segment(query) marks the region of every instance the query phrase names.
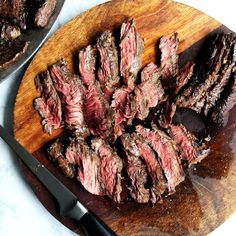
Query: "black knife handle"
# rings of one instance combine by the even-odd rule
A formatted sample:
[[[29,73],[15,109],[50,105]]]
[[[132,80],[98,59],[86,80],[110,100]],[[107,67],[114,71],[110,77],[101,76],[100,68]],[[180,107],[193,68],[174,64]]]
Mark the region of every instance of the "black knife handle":
[[[116,236],[116,234],[100,219],[94,214],[92,212],[88,211],[80,220],[81,225],[83,228],[87,236]]]

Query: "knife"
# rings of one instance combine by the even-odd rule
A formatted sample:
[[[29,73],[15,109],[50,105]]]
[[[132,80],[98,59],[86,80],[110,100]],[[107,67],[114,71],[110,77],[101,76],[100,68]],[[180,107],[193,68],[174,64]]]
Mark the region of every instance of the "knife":
[[[105,223],[94,214],[85,207],[74,194],[59,181],[55,176],[51,174],[49,170],[45,168],[42,164],[19,143],[0,125],[0,136],[14,151],[21,159],[30,169],[34,174],[44,185],[48,189],[58,202],[60,210],[60,215],[76,219],[81,225],[85,232],[87,236],[112,236],[116,235]]]

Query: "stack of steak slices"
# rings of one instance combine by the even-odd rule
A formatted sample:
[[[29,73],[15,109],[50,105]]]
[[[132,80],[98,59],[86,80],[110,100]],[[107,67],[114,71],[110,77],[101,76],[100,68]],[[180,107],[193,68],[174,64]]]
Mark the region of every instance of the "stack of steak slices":
[[[155,203],[160,200],[163,194],[173,194],[178,186],[185,178],[183,164],[190,166],[199,162],[209,154],[208,146],[201,142],[182,124],[173,124],[172,119],[177,106],[190,108],[209,116],[218,121],[232,108],[236,96],[235,53],[235,38],[231,35],[218,36],[214,43],[214,50],[204,72],[205,78],[198,79],[203,75],[194,71],[194,63],[188,62],[180,69],[177,52],[178,42],[177,33],[160,39],[160,66],[150,62],[142,69],[140,79],[137,78],[142,66],[142,55],[144,44],[136,29],[134,20],[122,24],[121,29],[119,46],[116,45],[116,41],[111,31],[105,31],[99,36],[95,45],[89,45],[79,51],[78,75],[72,74],[68,69],[65,61],[61,60],[51,66],[37,77],[36,84],[41,96],[34,101],[35,108],[42,117],[42,124],[45,132],[51,133],[55,129],[64,126],[67,134],[67,139],[65,143],[58,139],[49,147],[48,152],[51,160],[59,166],[65,175],[71,178],[76,178],[86,190],[95,195],[106,195],[119,204],[123,199],[124,193],[128,190],[130,197],[139,203]],[[154,120],[152,114],[153,108],[156,115]],[[217,92],[215,97],[212,91]]]

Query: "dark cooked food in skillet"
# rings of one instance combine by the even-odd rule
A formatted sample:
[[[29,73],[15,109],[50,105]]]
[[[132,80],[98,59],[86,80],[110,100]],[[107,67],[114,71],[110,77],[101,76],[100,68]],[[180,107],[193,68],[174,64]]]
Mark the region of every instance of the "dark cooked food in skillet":
[[[0,64],[0,69],[4,69],[7,68],[15,62],[27,49],[30,42],[26,42],[21,39],[21,34],[23,33],[34,24],[37,27],[45,27],[48,23],[51,16],[52,15],[56,5],[56,0],[35,0],[31,1],[23,0],[1,0],[0,3],[0,48],[1,57]],[[23,45],[25,46],[18,46]]]
[[[161,37],[159,46],[160,53],[160,66],[151,62],[146,65],[142,65],[142,53],[144,49],[144,43],[135,26],[135,21],[122,23],[118,46],[112,31],[105,31],[98,37],[95,45],[89,45],[78,52],[79,63],[73,67],[79,69],[79,75],[75,75],[68,70],[66,62],[62,59],[49,67],[47,71],[40,74],[37,78],[37,86],[42,96],[36,99],[34,104],[42,118],[42,124],[46,132],[51,132],[58,127],[65,126],[65,135],[50,145],[48,151],[50,158],[63,172],[68,177],[77,179],[88,192],[98,195],[106,195],[119,204],[127,198],[127,194],[138,203],[153,203],[160,202],[163,195],[174,194],[178,185],[184,182],[186,170],[206,158],[210,152],[208,134],[206,130],[200,135],[187,124],[189,119],[180,119],[191,113],[190,120],[195,113],[198,118],[197,124],[205,129],[205,125],[199,120],[201,116],[217,125],[222,125],[236,102],[236,38],[231,34],[220,34],[216,36],[208,53],[207,61],[199,65],[189,61],[180,68],[177,51],[179,42],[177,33]]]

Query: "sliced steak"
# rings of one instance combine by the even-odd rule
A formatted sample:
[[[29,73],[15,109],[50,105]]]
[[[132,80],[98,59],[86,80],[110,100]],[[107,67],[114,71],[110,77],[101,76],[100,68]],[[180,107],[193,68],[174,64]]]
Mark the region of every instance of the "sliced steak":
[[[125,84],[130,88],[133,89],[134,85],[138,72],[142,65],[142,56],[144,45],[144,44],[141,38],[136,29],[135,24],[133,20],[130,21],[122,24],[121,28],[120,39],[120,50],[121,54],[120,65],[120,72]]]
[[[29,46],[29,42],[22,41],[20,40],[7,41],[3,40],[5,41],[0,41],[0,69],[5,69],[7,68],[17,61],[27,50]]]
[[[136,201],[139,203],[148,203],[150,198],[150,190],[146,187],[148,175],[146,168],[141,159],[139,156],[139,150],[137,146],[133,140],[130,140],[130,136],[129,134],[125,134],[121,136],[121,140],[125,150],[126,154],[126,168],[128,176],[130,181],[130,185],[128,188],[130,192],[131,197]]]
[[[100,173],[101,181],[103,182],[105,191],[108,196],[113,200],[116,202],[120,203],[121,201],[122,186],[121,181],[122,179],[121,172],[123,168],[123,163],[121,159],[117,154],[110,146],[110,145],[101,139],[100,138],[96,138],[91,141],[91,143],[92,147],[97,155],[98,155],[100,163]]]
[[[175,95],[177,95],[180,90],[188,83],[193,74],[193,71],[195,64],[191,62],[187,62],[180,70],[177,76],[176,77],[175,91]]]
[[[77,165],[78,165],[78,170],[77,179],[83,186],[87,191],[93,194],[98,195],[105,195],[104,186],[101,180],[100,173],[100,162],[99,157],[94,153],[84,141],[75,139],[71,139],[70,145],[69,146],[66,151],[66,158]]]
[[[43,118],[42,123],[45,132],[51,134],[53,130],[61,127],[62,125],[62,108],[61,101],[56,90],[55,90],[52,79],[50,75],[49,71],[47,71],[40,74],[35,78],[35,82],[37,90],[41,93],[41,97],[35,99],[34,101],[34,105],[35,109],[39,112],[40,116]]]
[[[83,96],[85,88],[82,85],[82,83],[77,76],[73,75],[68,71],[66,62],[63,60],[61,60],[56,63],[50,67],[50,72],[56,89],[61,99],[64,106],[64,119],[66,128],[72,136],[76,136],[78,138],[85,138],[89,135],[89,131],[84,119],[83,108]]]
[[[51,144],[47,151],[51,160],[60,168],[65,175],[67,177],[72,178],[76,177],[76,167],[74,163],[69,161],[65,156],[64,151],[64,147],[60,140],[58,139],[53,143]]]
[[[179,156],[177,150],[176,143],[168,136],[162,131],[156,128],[152,130],[145,128],[140,125],[139,125],[137,126],[136,127],[136,131],[143,137],[146,142],[148,142],[157,153],[161,161],[161,165],[166,177],[168,185],[169,194],[171,194],[175,192],[175,187],[184,180],[184,173],[181,164]]]
[[[0,17],[3,18],[7,19],[11,19],[13,23],[17,24],[19,26],[23,29],[27,28],[26,27],[26,20],[28,13],[27,4],[27,0],[2,0],[4,1],[0,1]]]
[[[113,108],[114,112],[114,136],[113,141],[114,141],[120,136],[123,134],[125,125],[127,124],[131,124],[132,121],[136,113],[136,105],[135,100],[131,92],[130,88],[126,87],[123,86],[115,91],[113,95],[113,99],[111,103],[111,107]]]
[[[141,136],[136,133],[133,133],[130,138],[130,141],[136,144],[139,152],[139,154],[138,154],[145,162],[146,163],[148,172],[151,178],[150,197],[150,199],[152,203],[156,203],[159,198],[161,198],[161,194],[163,194],[167,187],[166,179],[164,176],[164,174],[159,162],[159,158],[158,157],[153,150],[145,141]],[[137,155],[137,153],[133,153],[133,155]]]
[[[35,17],[35,22],[34,22],[37,27],[46,27],[51,17],[56,6],[57,1],[55,0],[45,0],[43,4],[37,11]]]
[[[115,44],[115,39],[113,36],[111,31],[106,31],[98,38],[97,43],[97,47],[99,52],[100,58],[100,67],[98,73],[98,78],[105,97],[108,102],[109,102],[116,87],[118,87],[120,82],[119,72],[118,59],[118,55],[117,50]]]
[[[157,106],[157,105],[165,100],[164,90],[161,83],[160,79],[161,73],[153,63],[151,63],[145,67],[141,74],[141,80],[142,80],[141,84],[136,87],[134,92],[135,94],[136,108],[137,110],[136,117],[142,120],[143,120],[147,117],[149,113],[149,109]]]
[[[160,39],[160,43],[159,46],[161,53],[161,60],[162,76],[165,87],[172,87],[171,83],[171,79],[177,75],[178,73],[179,68],[178,63],[178,59],[177,50],[179,42],[177,33],[175,33],[168,37],[163,37]]]
[[[226,96],[220,100],[220,101],[213,109],[210,116],[211,116],[212,121],[222,126],[227,124],[228,118],[228,113],[234,106],[236,102],[236,76],[235,71],[233,77],[233,82]]]
[[[195,164],[199,162],[205,158],[209,153],[211,149],[207,149],[205,144],[199,142],[195,136],[186,130],[186,128],[182,125],[171,125],[170,128],[170,134],[173,139],[177,144],[179,148],[180,152],[180,155],[182,159],[187,161],[189,167],[193,164]]]
[[[88,86],[95,83],[95,71],[96,57],[97,53],[96,48],[90,45],[80,51],[79,54],[79,70],[81,79],[86,86]]]

